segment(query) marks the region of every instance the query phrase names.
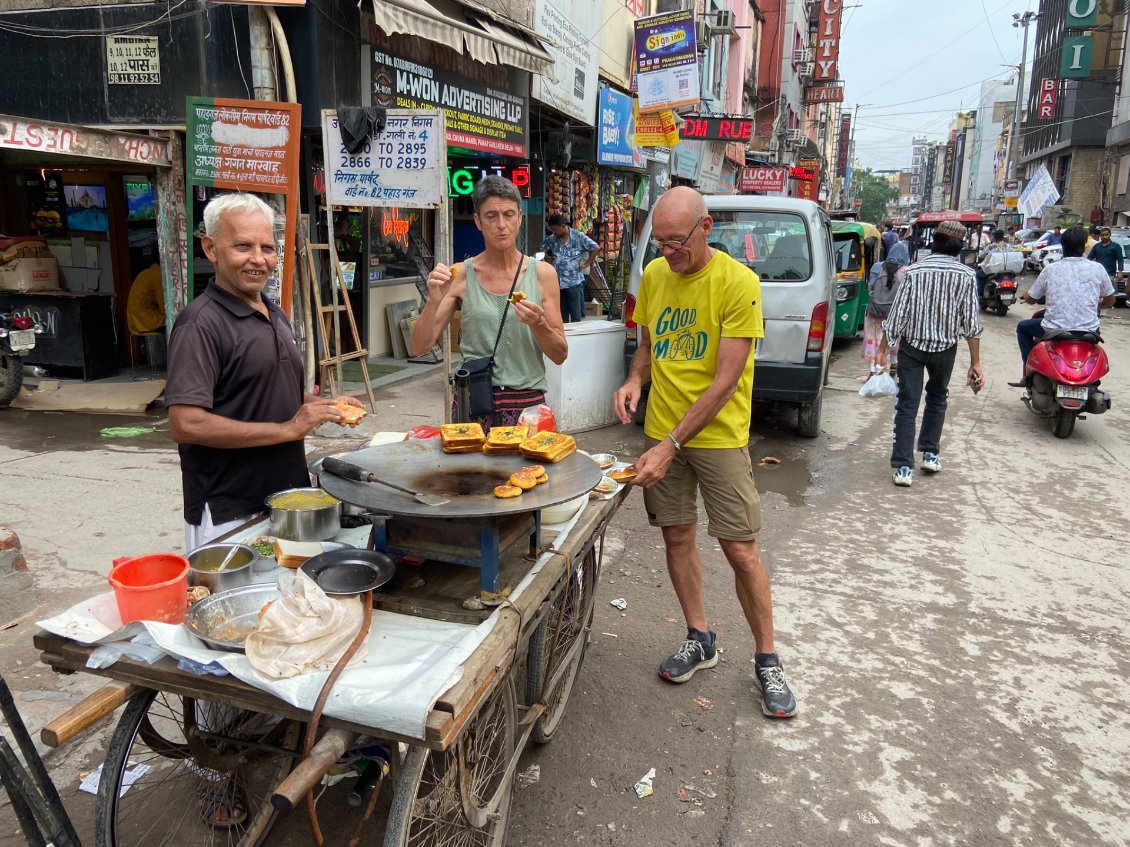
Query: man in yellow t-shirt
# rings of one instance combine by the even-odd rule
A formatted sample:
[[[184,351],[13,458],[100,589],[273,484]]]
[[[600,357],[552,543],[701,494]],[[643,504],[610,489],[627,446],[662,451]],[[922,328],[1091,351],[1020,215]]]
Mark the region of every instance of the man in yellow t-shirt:
[[[612,397],[620,421],[630,423],[646,380],[651,380],[645,426],[647,450],[638,460],[635,484],[642,486],[650,523],[663,529],[668,571],[688,626],[686,641],[658,667],[661,677],[674,683],[686,682],[698,670],[717,665],[716,635],[710,630],[702,593],[702,565],[696,543],[697,491],[701,490],[708,518],[708,534],[716,537],[735,574],[737,594],[755,641],[755,670],[765,716],[787,718],[798,711],[775,649],[770,585],[756,539],[761,526],[760,505],[748,451],[755,339],[763,336],[760,281],[750,269],[707,244],[713,223],[702,196],[692,188],[677,186],[662,196],[652,215],[652,241],[662,255],[645,268],[634,315],[642,334],[626,382]]]

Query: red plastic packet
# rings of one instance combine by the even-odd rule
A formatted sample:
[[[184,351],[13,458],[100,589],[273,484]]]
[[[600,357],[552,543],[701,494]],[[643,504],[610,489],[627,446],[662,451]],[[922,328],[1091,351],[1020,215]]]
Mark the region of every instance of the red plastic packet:
[[[553,410],[545,404],[528,407],[522,411],[519,417],[519,425],[525,425],[529,428],[531,433],[546,431],[556,431],[556,420]]]
[[[422,440],[436,438],[440,437],[441,432],[438,427],[429,425],[419,425],[411,429],[408,433],[408,439],[418,439]]]

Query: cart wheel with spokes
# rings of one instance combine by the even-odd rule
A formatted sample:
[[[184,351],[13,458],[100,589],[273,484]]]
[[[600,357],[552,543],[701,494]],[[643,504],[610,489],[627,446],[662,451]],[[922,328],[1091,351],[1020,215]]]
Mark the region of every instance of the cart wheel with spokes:
[[[110,741],[99,785],[95,825],[97,847],[156,847],[161,844],[188,847],[223,844],[250,847],[260,844],[278,814],[270,802],[271,794],[295,764],[302,726],[296,722],[209,701],[195,700],[164,692],[146,691],[129,700]]]
[[[594,610],[597,560],[595,549],[590,548],[582,560],[571,568],[564,583],[551,602],[548,612],[531,637],[527,659],[526,702],[532,704],[539,701],[545,681],[552,678],[565,661],[570,662],[551,690],[545,693],[546,710],[534,726],[531,737],[535,742],[544,744],[551,740],[563,716],[585,654]],[[569,656],[571,649],[579,644],[578,648]]]
[[[500,847],[504,843],[508,826],[514,780],[506,775],[516,747],[517,705],[512,679],[506,679],[495,691],[472,720],[460,738],[447,751],[439,752],[420,747],[411,747],[399,770],[386,829],[384,847]],[[483,819],[478,827],[470,817]]]

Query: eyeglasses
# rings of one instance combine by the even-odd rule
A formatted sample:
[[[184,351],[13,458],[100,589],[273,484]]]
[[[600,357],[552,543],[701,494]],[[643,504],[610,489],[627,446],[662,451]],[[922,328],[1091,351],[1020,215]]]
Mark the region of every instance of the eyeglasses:
[[[668,250],[673,252],[683,249],[689,240],[705,218],[705,216],[698,218],[695,224],[685,237],[681,239],[670,239],[661,241],[654,239],[649,240],[652,247],[658,251]]]

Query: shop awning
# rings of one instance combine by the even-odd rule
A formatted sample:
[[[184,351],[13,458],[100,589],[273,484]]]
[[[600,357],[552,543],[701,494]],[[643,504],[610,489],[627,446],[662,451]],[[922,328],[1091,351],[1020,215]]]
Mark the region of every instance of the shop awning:
[[[536,34],[515,22],[500,17],[478,4],[453,0],[372,0],[376,25],[389,35],[402,33],[441,43],[484,64],[498,64],[520,68],[536,74],[551,76],[555,61]]]

